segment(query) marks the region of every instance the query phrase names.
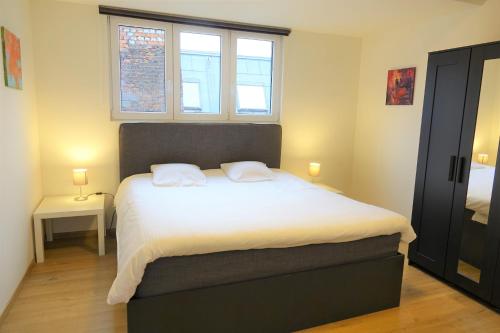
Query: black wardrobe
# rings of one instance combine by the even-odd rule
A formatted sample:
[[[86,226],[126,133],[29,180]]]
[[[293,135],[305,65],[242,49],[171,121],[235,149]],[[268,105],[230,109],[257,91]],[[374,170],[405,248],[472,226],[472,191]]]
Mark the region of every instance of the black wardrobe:
[[[499,144],[500,134],[500,42],[435,52],[429,55],[414,201],[412,223],[418,238],[410,244],[409,257],[410,263],[420,267],[476,296],[496,308],[500,308],[500,173],[496,167],[500,162]]]

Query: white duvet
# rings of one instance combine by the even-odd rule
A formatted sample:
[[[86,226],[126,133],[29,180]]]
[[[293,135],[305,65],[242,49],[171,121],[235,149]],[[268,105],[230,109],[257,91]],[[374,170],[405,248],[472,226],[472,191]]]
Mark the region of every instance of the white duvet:
[[[157,187],[152,184],[151,174],[135,175],[124,180],[120,185],[115,201],[117,212],[118,271],[108,296],[109,305],[129,301],[142,278],[146,265],[160,257],[190,255],[233,250],[292,247],[311,244],[345,242],[376,236],[401,233],[403,241],[410,242],[416,237],[406,218],[384,209],[358,202],[338,194],[322,189],[283,171],[275,170],[276,180],[251,183],[235,183],[228,179],[221,170],[206,170],[207,185],[197,187]]]
[[[494,179],[495,173],[495,167],[484,165],[479,165],[475,162],[471,167],[469,179],[466,207],[469,209],[474,211],[475,213],[472,219],[481,223],[486,224],[488,223],[488,219]]]

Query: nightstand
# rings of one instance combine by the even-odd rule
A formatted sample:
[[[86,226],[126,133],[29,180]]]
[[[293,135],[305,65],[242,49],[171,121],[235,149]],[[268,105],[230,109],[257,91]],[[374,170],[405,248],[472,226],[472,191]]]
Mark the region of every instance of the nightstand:
[[[315,185],[319,187],[329,191],[332,192],[339,194],[343,194],[343,191],[340,190],[332,187],[328,185],[320,183],[312,183]]]
[[[104,206],[104,195],[90,195],[86,201],[75,201],[73,196],[61,196],[45,197],[33,214],[34,220],[35,246],[37,264],[44,262],[44,243],[43,220],[66,217],[89,216],[96,216],[98,228],[98,251],[100,256],[105,255],[105,237]],[[47,239],[52,241],[52,229],[50,223],[47,226]]]

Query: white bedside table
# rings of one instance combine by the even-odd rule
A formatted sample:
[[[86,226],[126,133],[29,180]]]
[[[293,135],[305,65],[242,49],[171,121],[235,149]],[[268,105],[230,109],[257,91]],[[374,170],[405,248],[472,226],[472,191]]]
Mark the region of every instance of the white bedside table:
[[[312,183],[315,185],[326,190],[339,194],[343,194],[343,191],[340,190],[332,187],[328,185],[320,183]]]
[[[105,195],[90,195],[86,201],[75,201],[73,196],[61,196],[45,197],[33,214],[34,218],[35,247],[37,264],[44,262],[44,243],[43,220],[48,219],[67,217],[88,216],[96,216],[98,228],[98,240],[99,256],[105,255],[105,239],[104,204]],[[48,240],[52,240],[52,228],[48,224],[47,231],[47,236]]]

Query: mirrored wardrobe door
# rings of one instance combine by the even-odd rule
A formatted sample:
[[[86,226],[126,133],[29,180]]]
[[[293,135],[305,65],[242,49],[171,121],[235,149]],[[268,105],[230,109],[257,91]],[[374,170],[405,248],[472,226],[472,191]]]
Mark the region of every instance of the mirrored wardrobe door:
[[[469,169],[466,200],[463,217],[463,223],[457,271],[462,276],[480,284],[482,267],[484,263],[489,219],[493,186],[495,175],[497,157],[500,134],[500,59],[491,59],[484,62],[481,90],[474,135],[471,163]]]
[[[455,283],[485,299],[490,299],[494,277],[498,247],[498,239],[495,231],[499,222],[492,206],[499,202],[495,197],[494,188],[498,181],[496,175],[500,136],[500,45],[473,48],[472,52],[467,96],[461,142],[460,155],[458,164],[448,254],[446,274]]]

